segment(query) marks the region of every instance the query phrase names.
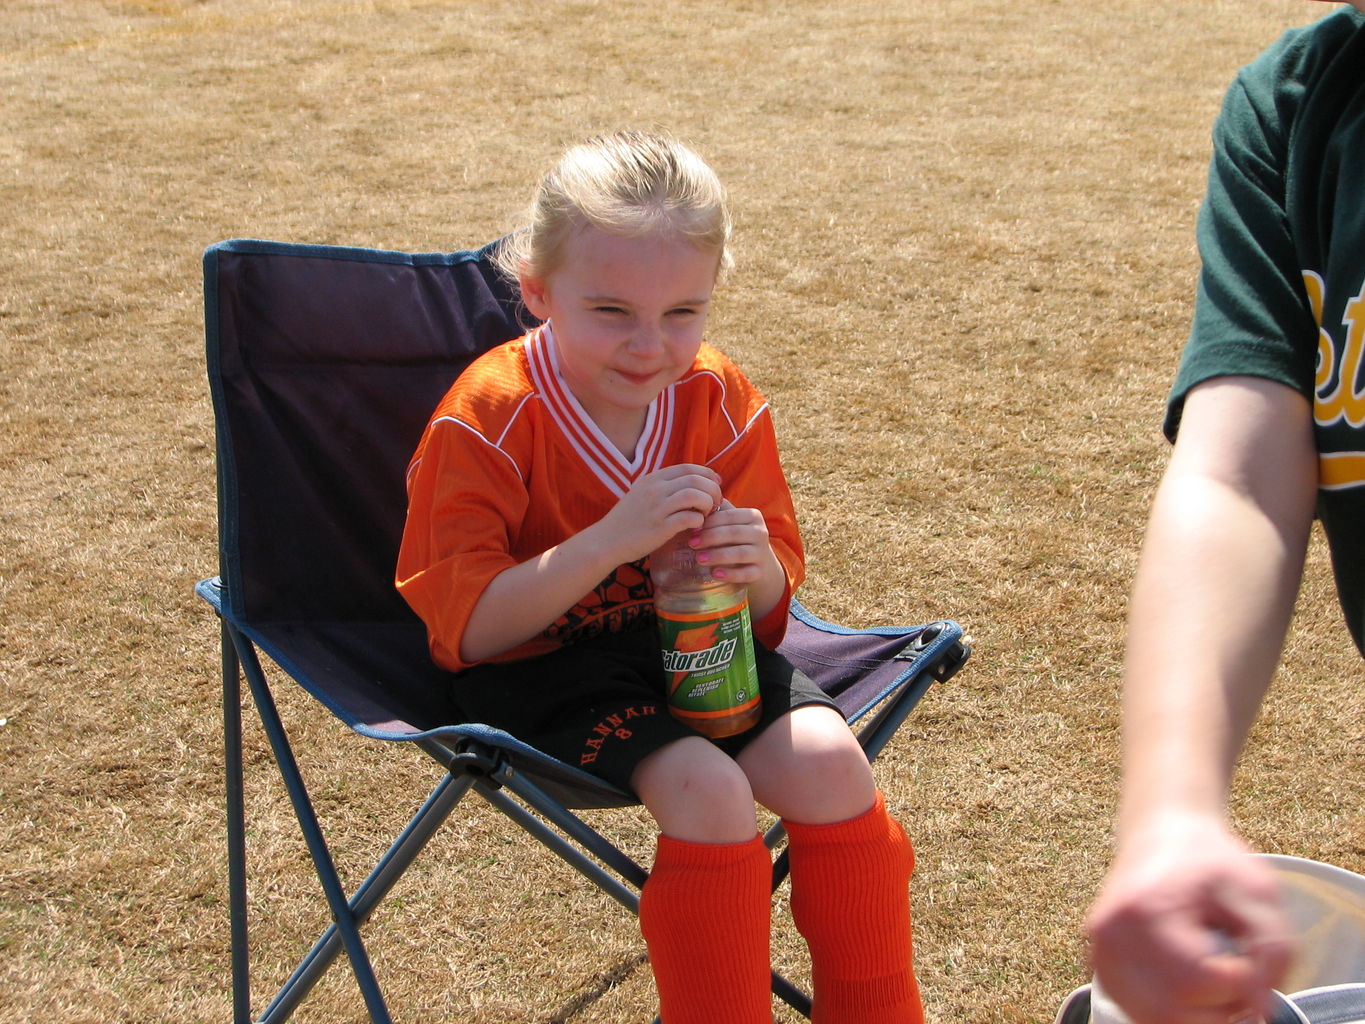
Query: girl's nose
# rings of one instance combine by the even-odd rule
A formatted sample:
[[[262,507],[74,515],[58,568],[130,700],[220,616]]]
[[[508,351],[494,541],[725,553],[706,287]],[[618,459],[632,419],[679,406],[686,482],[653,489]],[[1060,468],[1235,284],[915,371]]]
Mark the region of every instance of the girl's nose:
[[[663,349],[663,332],[657,325],[641,324],[633,334],[630,344],[632,351],[638,354],[653,354]]]

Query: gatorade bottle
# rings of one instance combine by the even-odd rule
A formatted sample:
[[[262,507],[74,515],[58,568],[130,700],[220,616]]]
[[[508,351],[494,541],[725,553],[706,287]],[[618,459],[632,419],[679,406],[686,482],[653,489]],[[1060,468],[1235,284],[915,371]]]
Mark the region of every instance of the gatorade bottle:
[[[734,735],[752,727],[760,718],[761,708],[746,587],[714,579],[708,567],[697,563],[693,549],[687,543],[691,531],[684,531],[653,553],[649,563],[671,714],[706,736],[717,738]]]

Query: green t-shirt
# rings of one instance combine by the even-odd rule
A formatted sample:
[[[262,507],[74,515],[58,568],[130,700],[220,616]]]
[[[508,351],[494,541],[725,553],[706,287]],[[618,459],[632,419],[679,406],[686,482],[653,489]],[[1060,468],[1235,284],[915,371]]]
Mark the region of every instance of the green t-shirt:
[[[1173,440],[1188,389],[1208,378],[1233,374],[1266,377],[1294,388],[1312,400],[1320,468],[1318,511],[1329,541],[1340,600],[1356,645],[1365,653],[1365,355],[1365,16],[1346,8],[1306,28],[1292,30],[1241,72],[1229,89],[1215,125],[1207,194],[1200,213],[1197,234],[1202,264],[1192,328],[1168,406],[1164,431]]]

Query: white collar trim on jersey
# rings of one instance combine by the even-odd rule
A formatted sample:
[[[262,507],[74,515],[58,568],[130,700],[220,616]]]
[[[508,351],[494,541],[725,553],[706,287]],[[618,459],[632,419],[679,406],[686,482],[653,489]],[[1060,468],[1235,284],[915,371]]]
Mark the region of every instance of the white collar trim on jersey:
[[[564,380],[551,326],[548,322],[530,334],[526,347],[532,379],[552,417],[588,468],[618,497],[623,496],[639,478],[661,467],[672,431],[675,405],[674,385],[670,385],[652,401],[647,411],[645,423],[633,458],[627,459],[587,413]]]

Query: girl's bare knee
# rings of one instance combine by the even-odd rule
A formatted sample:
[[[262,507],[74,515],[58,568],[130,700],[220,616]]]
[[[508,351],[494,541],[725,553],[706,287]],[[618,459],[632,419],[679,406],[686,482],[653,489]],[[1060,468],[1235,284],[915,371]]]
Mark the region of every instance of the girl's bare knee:
[[[784,818],[810,824],[830,823],[855,817],[871,807],[875,799],[875,784],[865,752],[837,712],[821,708],[798,709],[748,748],[739,758],[758,800]]]
[[[757,832],[753,792],[745,775],[736,762],[705,739],[689,737],[669,744],[645,758],[632,775],[632,786],[665,834],[676,839],[707,843],[746,842]]]

